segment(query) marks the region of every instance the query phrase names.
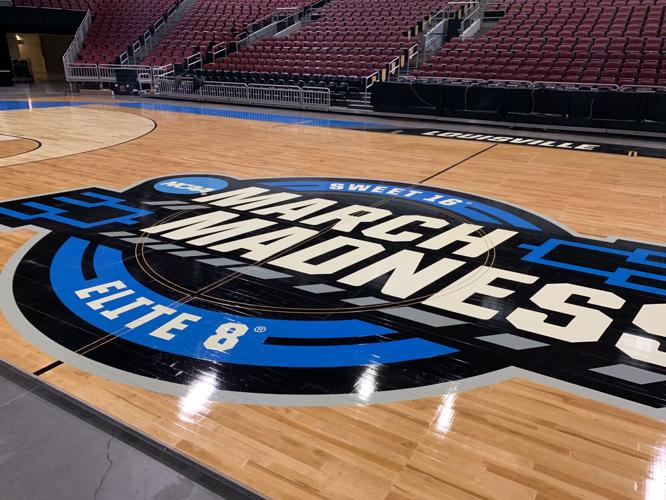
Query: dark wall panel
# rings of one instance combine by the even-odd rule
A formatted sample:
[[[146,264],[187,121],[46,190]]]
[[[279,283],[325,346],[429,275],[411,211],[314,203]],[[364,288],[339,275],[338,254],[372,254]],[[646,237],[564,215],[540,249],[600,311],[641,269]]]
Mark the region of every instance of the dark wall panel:
[[[463,118],[548,124],[657,131],[666,131],[666,93],[648,93],[609,91],[484,87],[477,85],[473,86],[418,82],[379,82],[372,86],[372,103],[374,111],[397,113],[416,114]]]
[[[0,32],[36,33],[51,34],[74,34],[86,14],[82,11],[72,11],[57,9],[49,9],[22,7],[0,7]]]
[[[12,86],[13,84],[12,80],[11,65],[11,58],[7,41],[6,37],[4,33],[0,33],[0,86]]]

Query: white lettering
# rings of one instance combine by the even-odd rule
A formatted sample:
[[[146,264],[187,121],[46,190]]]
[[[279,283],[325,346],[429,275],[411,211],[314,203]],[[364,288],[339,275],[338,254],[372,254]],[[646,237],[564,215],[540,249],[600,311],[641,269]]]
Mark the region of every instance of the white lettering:
[[[499,298],[505,298],[515,291],[491,285],[493,281],[499,278],[527,284],[534,283],[538,278],[533,276],[485,266],[481,266],[427,299],[422,304],[480,319],[488,320],[494,317],[499,311],[497,310],[464,302],[474,295],[479,294]]]
[[[225,352],[231,349],[237,345],[239,341],[239,337],[243,336],[248,331],[248,327],[244,324],[238,323],[225,323],[218,327],[215,334],[207,338],[204,342],[204,348],[220,352]]]
[[[319,225],[337,220],[340,221],[331,228],[343,232],[350,232],[360,224],[371,222],[390,216],[393,213],[388,210],[370,207],[366,207],[362,205],[352,205],[334,211],[311,218],[302,221],[303,224],[312,225]]]
[[[253,211],[254,214],[261,215],[266,215],[281,214],[278,218],[283,220],[294,221],[322,210],[333,205],[337,204],[337,202],[320,198],[314,198],[305,200],[263,209]]]
[[[464,223],[442,233],[417,245],[418,247],[433,250],[439,250],[455,242],[466,242],[469,244],[453,252],[454,254],[469,257],[476,257],[480,256],[516,235],[518,232],[501,229],[496,229],[487,234],[480,236],[472,236],[472,233],[479,232],[482,228],[482,226]]]
[[[185,321],[195,322],[199,321],[202,317],[186,313],[182,313],[177,316],[152,332],[149,335],[165,340],[170,340],[176,336],[172,331],[173,330],[181,331],[189,326]]]
[[[232,191],[228,191],[194,199],[193,201],[210,204],[215,206],[224,207],[234,207],[235,210],[250,210],[296,198],[301,197],[301,194],[289,193],[278,193],[262,194],[270,191],[269,189],[254,187],[248,187]]]
[[[588,304],[614,309],[620,309],[625,301],[614,293],[566,283],[550,284],[546,285],[529,299],[540,308],[572,316],[571,321],[565,326],[560,326],[546,322],[547,318],[546,314],[519,307],[507,316],[507,320],[518,329],[573,343],[598,341],[613,320],[601,311],[565,302],[573,295],[583,296],[589,299]]]
[[[623,352],[635,359],[656,365],[666,368],[666,352],[660,349],[660,343],[657,339],[652,339],[629,333],[623,333],[616,345]],[[652,304],[644,305],[639,312],[634,320],[634,324],[650,334],[666,338],[666,304]]]
[[[439,229],[449,224],[446,220],[431,217],[414,215],[406,215],[396,217],[366,229],[363,231],[363,235],[387,241],[400,242],[412,241],[422,236],[420,233],[405,231],[395,234],[390,232],[415,222],[421,222],[420,227]]]
[[[340,236],[331,239],[269,262],[273,265],[312,275],[331,274],[384,251],[384,247],[381,244]],[[345,247],[353,247],[347,252],[317,264],[312,264],[308,261]]]
[[[354,286],[361,286],[389,273],[388,278],[382,289],[382,293],[399,298],[406,298],[437,280],[462,266],[464,262],[446,258],[440,260],[420,270],[416,271],[423,257],[423,253],[407,250],[403,250],[338,280],[342,283]]]
[[[78,298],[82,299],[89,298],[93,292],[100,294],[106,294],[112,288],[119,290],[125,289],[126,285],[121,281],[120,280],[112,282],[98,285],[88,288],[76,291],[75,293]]]
[[[318,233],[317,231],[303,228],[294,227],[262,234],[217,245],[210,247],[210,250],[221,252],[228,252],[240,249],[245,249],[250,251],[241,256],[251,260],[258,261],[263,260],[291,247],[312,237]]]
[[[111,320],[116,319],[122,314],[138,308],[144,306],[152,305],[154,302],[144,297],[139,297],[132,302],[124,306],[122,306],[113,310],[107,310],[102,312],[101,315]]]
[[[175,314],[176,310],[158,304],[153,306],[151,312],[144,315],[128,323],[124,326],[130,329],[134,329],[139,327],[163,315],[170,315]]]

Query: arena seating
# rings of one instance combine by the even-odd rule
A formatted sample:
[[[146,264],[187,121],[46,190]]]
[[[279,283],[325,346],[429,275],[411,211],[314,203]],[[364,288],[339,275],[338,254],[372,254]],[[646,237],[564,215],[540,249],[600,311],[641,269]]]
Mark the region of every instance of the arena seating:
[[[101,64],[116,63],[119,55],[127,50],[129,46],[135,41],[162,15],[174,4],[176,0],[143,0],[139,2],[128,2],[124,0],[16,0],[15,5],[20,6],[26,6],[56,8],[74,10],[90,10],[93,16],[93,22],[85,40],[85,45],[79,55],[81,63],[94,63]]]
[[[320,10],[321,17],[304,28],[286,37],[267,38],[204,68],[204,76],[208,78],[256,83],[276,83],[336,86],[344,77],[365,78],[384,68],[417,42],[418,24],[442,9],[444,2],[440,0],[369,0],[362,2],[351,0],[335,0]]]
[[[411,75],[419,77],[441,77],[492,80],[512,80],[632,85],[666,85],[666,58],[662,55],[666,49],[666,0],[603,0],[597,3],[586,0],[501,0],[490,5],[489,10],[506,10],[505,16],[483,37],[463,40],[455,37]]]
[[[238,35],[246,31],[249,25],[274,13],[281,8],[303,9],[305,3],[298,0],[199,0],[185,16],[151,53],[144,63],[155,66],[160,66],[170,63],[181,64],[185,58],[200,51],[203,55],[210,50],[213,45],[223,42],[228,44],[234,41]]]

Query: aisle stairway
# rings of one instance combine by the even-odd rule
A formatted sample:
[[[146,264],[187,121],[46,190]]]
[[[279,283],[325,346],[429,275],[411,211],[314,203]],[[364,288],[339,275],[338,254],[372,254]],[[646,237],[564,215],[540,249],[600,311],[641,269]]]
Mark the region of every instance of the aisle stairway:
[[[486,13],[490,0],[480,0],[481,18],[481,25],[479,30],[474,34],[472,38],[480,38],[484,36],[499,20],[499,18],[486,18]]]
[[[485,18],[491,0],[479,0],[479,6],[480,10],[479,17],[481,20],[481,26],[476,32],[467,39],[474,39],[481,38],[502,18]],[[436,52],[426,55],[426,51],[422,50],[421,53],[427,56],[426,57],[418,60],[418,65],[403,69],[399,73],[398,78],[411,75],[413,71],[423,67],[429,62],[431,58]]]
[[[184,0],[174,14],[169,19],[162,29],[157,32],[157,34],[152,37],[150,41],[150,45],[147,44],[148,50],[141,50],[141,58],[137,58],[137,64],[142,64],[143,61],[150,56],[152,49],[156,48],[165,37],[172,32],[172,31],[177,25],[180,20],[187,15],[191,8],[196,4],[198,0]]]

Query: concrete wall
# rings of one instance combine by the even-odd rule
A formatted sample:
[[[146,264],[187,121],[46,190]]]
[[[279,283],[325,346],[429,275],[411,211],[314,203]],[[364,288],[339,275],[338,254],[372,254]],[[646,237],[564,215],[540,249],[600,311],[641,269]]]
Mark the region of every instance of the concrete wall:
[[[22,34],[14,34],[14,42],[17,46],[19,55],[19,59],[25,59],[30,61],[35,80],[47,80],[47,73],[45,61],[42,52],[41,40],[39,34],[30,33],[28,34],[20,33]]]

